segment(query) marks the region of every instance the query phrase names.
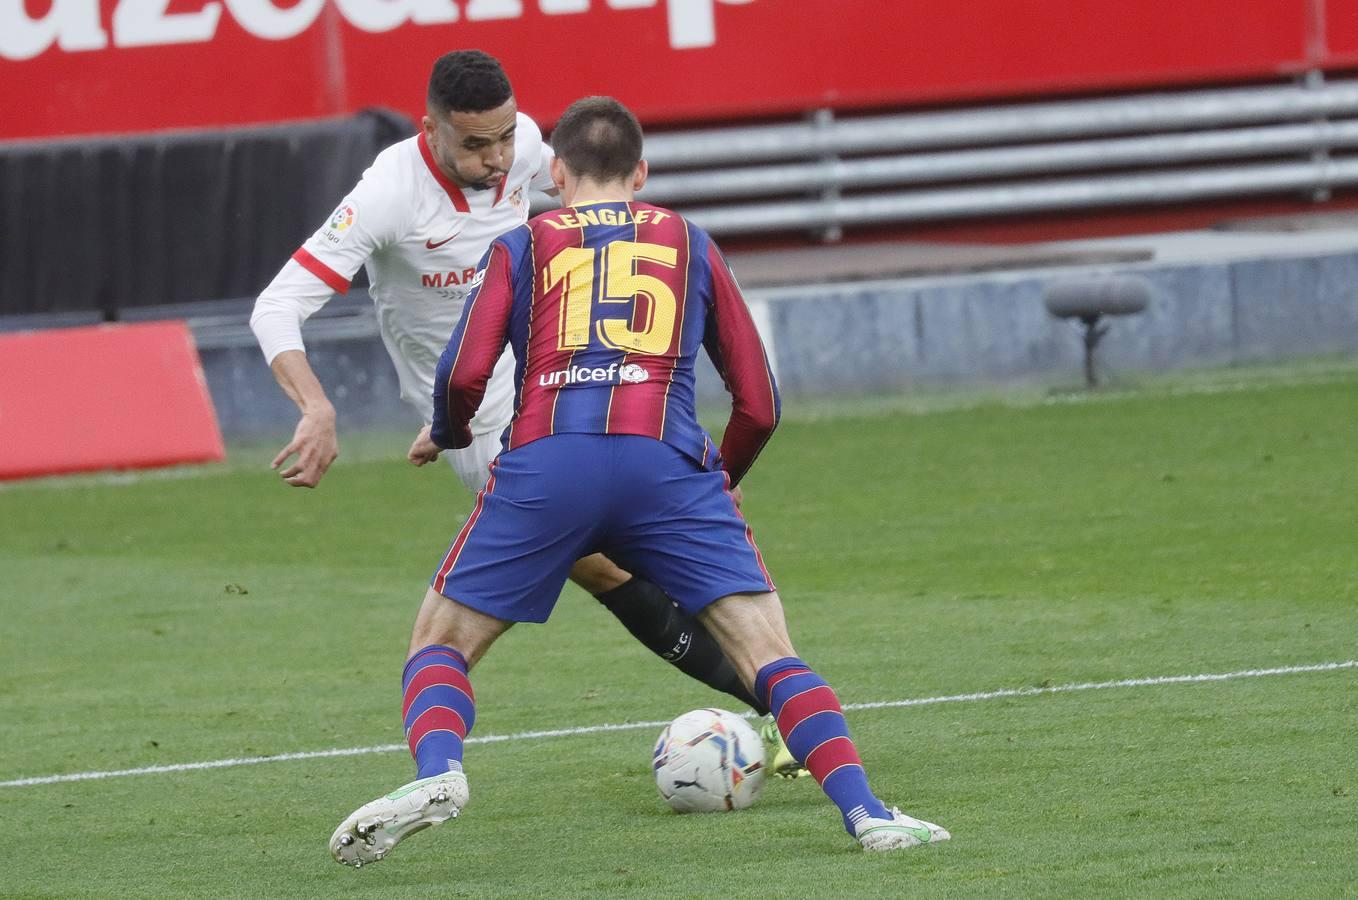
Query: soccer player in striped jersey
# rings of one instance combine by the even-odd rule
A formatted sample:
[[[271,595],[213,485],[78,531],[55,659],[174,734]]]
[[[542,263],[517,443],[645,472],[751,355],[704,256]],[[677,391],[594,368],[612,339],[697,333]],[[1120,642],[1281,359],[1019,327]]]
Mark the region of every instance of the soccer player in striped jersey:
[[[515,357],[515,415],[475,507],[438,566],[416,620],[403,679],[403,712],[408,744],[417,764],[416,780],[357,809],[332,834],[330,850],[339,862],[361,865],[381,860],[404,837],[458,815],[470,797],[462,752],[477,710],[468,672],[514,622],[545,622],[575,559],[600,551],[651,580],[708,628],[748,687],[771,709],[789,751],[808,768],[841,814],[845,829],[867,850],[891,850],[947,840],[947,830],[888,807],[872,792],[834,691],[793,650],[778,596],[734,493],[777,424],[780,398],[745,302],[719,251],[706,234],[673,212],[632,200],[646,177],[640,126],[630,112],[611,97],[580,100],[565,112],[554,133],[553,178],[568,205],[499,237],[482,260],[475,287],[437,368],[433,421],[414,443],[411,455],[432,462],[444,448],[465,447],[474,437],[470,426],[501,351],[509,345]],[[694,361],[705,347],[732,394],[732,414],[719,448],[697,422],[694,406]]]
[[[527,221],[530,189],[555,191],[548,171],[552,153],[532,119],[518,111],[508,77],[496,59],[478,50],[459,50],[437,59],[429,81],[423,131],[382,151],[335,213],[292,257],[258,299],[250,322],[277,380],[302,413],[293,438],[273,462],[289,485],[315,488],[338,453],[334,410],[306,357],[300,326],[336,292],[345,292],[359,267],[367,268],[382,338],[400,379],[401,395],[427,423],[431,420],[435,366],[460,315],[479,261],[495,237]],[[745,689],[711,637],[647,579],[633,577],[604,556],[593,554],[573,565],[571,579],[596,597],[643,645],[688,675],[767,714],[766,709]],[[471,428],[473,441],[446,456],[463,484],[473,493],[482,486],[514,409],[513,360],[507,353],[499,362]],[[775,769],[788,776],[800,772],[772,733],[765,735],[776,748]]]

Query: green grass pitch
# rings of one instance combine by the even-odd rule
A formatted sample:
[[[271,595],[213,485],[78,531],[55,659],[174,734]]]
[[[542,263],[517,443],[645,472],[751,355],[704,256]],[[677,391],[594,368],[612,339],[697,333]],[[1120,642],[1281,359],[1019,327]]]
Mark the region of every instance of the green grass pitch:
[[[848,716],[875,787],[885,800],[952,829],[949,845],[871,857],[858,851],[812,780],[770,783],[754,809],[730,815],[675,816],[656,795],[648,767],[657,727],[468,745],[471,803],[461,819],[413,838],[381,865],[355,872],[332,863],[325,846],[332,829],[352,808],[412,776],[404,751],[0,788],[0,897],[591,897],[1358,897],[1358,670],[1352,667],[1202,683],[1174,683],[855,710]],[[852,704],[1145,677],[1233,672],[1358,659],[1358,369],[1345,363],[1319,377],[1143,387],[1082,402],[861,403],[832,413],[794,405],[747,482],[746,512],[783,594],[797,649]],[[266,468],[273,447],[241,449],[227,465],[174,476],[69,478],[0,488],[0,780],[399,743],[399,674],[409,628],[429,574],[471,504],[444,466],[417,470],[400,461],[410,435],[353,442],[317,492],[285,489]],[[697,705],[732,705],[649,656],[590,598],[569,587],[549,624],[512,629],[472,676],[479,700],[475,736],[666,719]]]

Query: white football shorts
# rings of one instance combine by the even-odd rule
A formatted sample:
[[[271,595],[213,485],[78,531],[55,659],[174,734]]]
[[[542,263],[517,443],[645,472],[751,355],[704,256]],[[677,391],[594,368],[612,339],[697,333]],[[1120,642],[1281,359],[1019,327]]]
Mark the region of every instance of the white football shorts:
[[[512,419],[513,413],[515,360],[508,348],[497,362],[478,411],[471,423],[473,442],[467,448],[445,451],[444,455],[466,488],[474,493],[479,491],[487,481],[490,464],[501,450],[501,435]]]

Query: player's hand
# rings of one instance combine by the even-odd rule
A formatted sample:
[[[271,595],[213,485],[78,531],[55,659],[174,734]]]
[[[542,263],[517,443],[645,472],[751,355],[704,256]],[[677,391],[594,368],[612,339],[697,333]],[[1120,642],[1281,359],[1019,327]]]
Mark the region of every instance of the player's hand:
[[[738,510],[741,508],[743,501],[743,490],[739,485],[731,488],[729,491]]]
[[[425,425],[409,449],[408,456],[409,461],[416,466],[421,466],[437,460],[441,452],[441,448],[434,444],[430,436],[432,428],[430,425]]]
[[[278,473],[291,486],[314,488],[319,482],[338,455],[338,445],[333,407],[325,410],[304,414],[296,427],[292,441],[283,448],[272,462],[272,467],[276,470],[295,454],[296,459]]]

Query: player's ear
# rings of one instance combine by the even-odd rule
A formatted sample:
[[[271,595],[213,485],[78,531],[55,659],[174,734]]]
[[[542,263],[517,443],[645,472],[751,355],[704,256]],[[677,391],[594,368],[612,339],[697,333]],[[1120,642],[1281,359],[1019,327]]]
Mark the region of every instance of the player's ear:
[[[427,140],[434,138],[436,124],[432,118],[426,114],[421,118],[421,126]]]
[[[559,191],[564,191],[566,180],[566,169],[565,165],[559,157],[553,156],[550,163],[550,173],[554,184]]]
[[[633,174],[633,182],[632,187],[634,192],[640,191],[646,182],[648,175],[648,163],[644,160],[640,160]]]

